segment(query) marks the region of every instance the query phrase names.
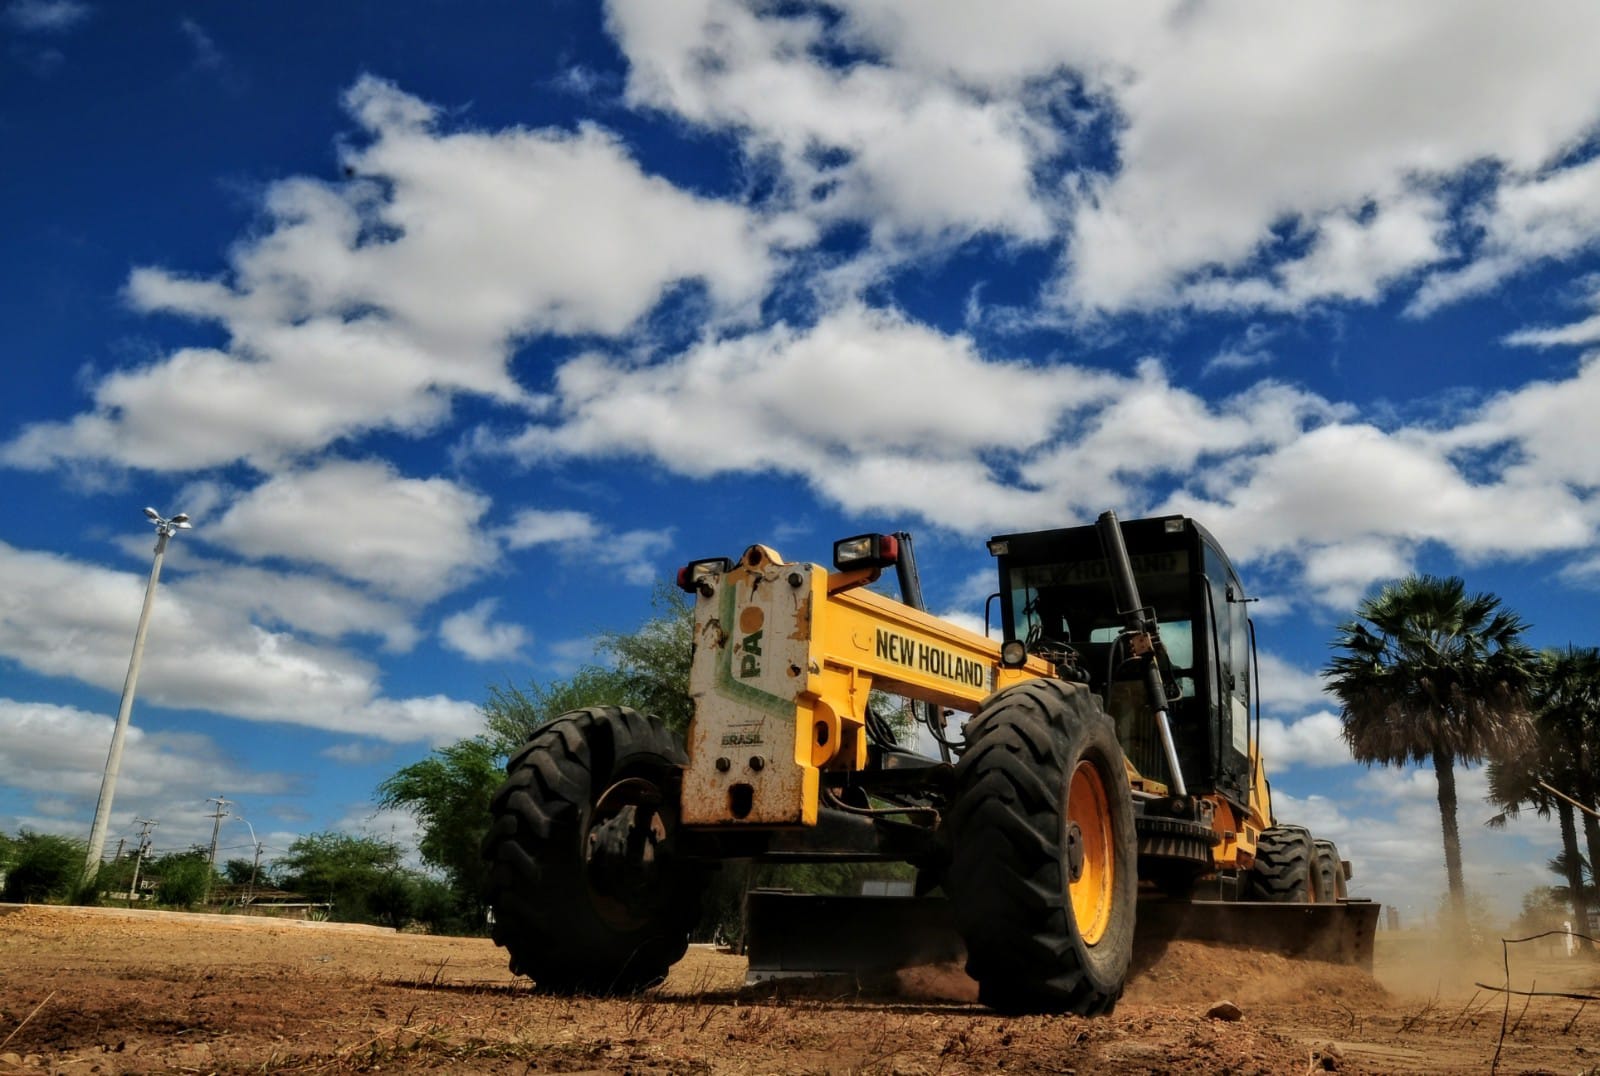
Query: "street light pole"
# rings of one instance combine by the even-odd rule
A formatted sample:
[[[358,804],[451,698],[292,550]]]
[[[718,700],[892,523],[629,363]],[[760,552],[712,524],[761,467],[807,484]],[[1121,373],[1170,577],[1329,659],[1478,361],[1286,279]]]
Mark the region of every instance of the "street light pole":
[[[94,879],[98,871],[106,839],[108,824],[138,677],[153,600],[168,540],[181,529],[189,529],[191,524],[186,514],[180,513],[169,519],[164,518],[151,507],[144,510],[146,516],[156,527],[158,537],[154,550],[154,558],[137,627],[132,650],[89,841],[85,865],[84,880],[86,884]]]

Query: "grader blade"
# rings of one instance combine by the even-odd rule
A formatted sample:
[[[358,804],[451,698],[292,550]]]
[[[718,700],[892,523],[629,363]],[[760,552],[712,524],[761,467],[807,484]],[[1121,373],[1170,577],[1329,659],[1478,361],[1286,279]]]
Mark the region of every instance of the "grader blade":
[[[961,960],[966,955],[947,900],[931,897],[829,896],[758,890],[749,893],[747,911],[748,984],[777,979],[834,975],[866,976],[891,973],[901,968]]]
[[[966,955],[948,902],[938,897],[848,897],[757,891],[750,893],[747,923],[748,982],[835,975],[860,977],[881,975],[912,966],[963,961]],[[1319,904],[1211,901],[1143,901],[1138,905],[1135,947],[1147,953],[1177,939],[1243,946],[1293,957],[1373,968],[1374,937],[1382,904],[1361,899]]]
[[[1210,901],[1147,901],[1138,907],[1137,937],[1139,945],[1160,944],[1173,940],[1195,940],[1247,946],[1292,957],[1359,966],[1368,971],[1372,970],[1375,933],[1382,904],[1355,899],[1319,904]]]

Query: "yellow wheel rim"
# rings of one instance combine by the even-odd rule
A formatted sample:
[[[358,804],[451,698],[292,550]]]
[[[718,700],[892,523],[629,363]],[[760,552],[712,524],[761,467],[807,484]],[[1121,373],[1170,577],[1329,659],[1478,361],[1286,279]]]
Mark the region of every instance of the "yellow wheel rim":
[[[1067,815],[1069,878],[1069,898],[1080,936],[1086,945],[1094,945],[1103,937],[1110,923],[1116,866],[1113,849],[1111,809],[1106,787],[1099,770],[1091,761],[1080,761],[1072,773],[1068,786]]]

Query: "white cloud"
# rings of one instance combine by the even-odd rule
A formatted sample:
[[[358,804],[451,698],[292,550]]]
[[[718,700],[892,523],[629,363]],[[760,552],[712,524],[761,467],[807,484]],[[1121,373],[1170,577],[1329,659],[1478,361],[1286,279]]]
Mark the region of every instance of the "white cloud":
[[[4,11],[4,20],[22,31],[41,33],[59,33],[67,31],[90,17],[93,13],[92,6],[80,0],[10,0]]]
[[[804,331],[787,326],[701,343],[683,355],[652,365],[625,364],[591,353],[570,361],[557,372],[554,423],[534,425],[502,448],[529,462],[569,456],[646,455],[690,476],[770,469],[807,476],[826,495],[851,508],[912,509],[942,519],[965,518],[971,530],[1040,512],[1028,492],[996,478],[982,458],[1022,452],[1050,438],[1067,415],[1100,402],[1122,382],[1115,376],[1069,366],[1046,368],[984,360],[965,337],[943,335],[894,313],[853,306]],[[894,385],[895,392],[840,390],[869,380],[872,386]]]
[[[1257,657],[1260,673],[1257,689],[1262,706],[1270,710],[1287,714],[1299,713],[1315,706],[1326,705],[1327,701],[1321,678],[1316,672],[1305,671],[1270,651],[1261,648]]]
[[[237,718],[305,726],[399,742],[444,742],[474,733],[481,722],[474,704],[443,697],[392,699],[379,694],[376,669],[369,663],[333,647],[311,645],[285,632],[268,630],[251,623],[246,611],[189,600],[181,583],[163,584],[153,610],[138,689],[138,704],[205,710]],[[71,678],[113,693],[120,690],[127,667],[129,641],[144,591],[144,574],[115,571],[54,554],[24,550],[0,543],[0,655],[42,675]]]
[[[599,534],[599,527],[587,513],[570,510],[547,511],[536,509],[523,509],[518,511],[509,525],[502,530],[501,536],[508,549],[519,550],[542,545],[560,545],[590,541]]]
[[[107,856],[113,852],[120,837],[132,847],[139,831],[134,818],[154,819],[161,825],[151,834],[158,852],[207,842],[212,831],[205,801],[223,789],[234,804],[233,815],[248,814],[260,829],[264,818],[255,808],[299,792],[299,776],[281,772],[251,770],[230,756],[212,737],[193,733],[152,732],[141,726],[137,710],[126,736],[108,830]],[[95,810],[114,725],[115,699],[104,714],[67,706],[0,698],[0,786],[10,790],[20,813],[0,814],[0,830],[13,832],[20,827],[84,838]],[[245,841],[244,825],[224,823],[222,848]]]
[[[1265,272],[1237,277],[1206,277],[1184,285],[1177,295],[1182,301],[1201,309],[1261,308],[1296,312],[1317,301],[1336,300],[1370,303],[1377,301],[1388,287],[1421,266],[1434,263],[1446,254],[1440,240],[1448,226],[1443,204],[1437,197],[1412,191],[1404,193],[1363,215],[1339,208],[1322,214],[1305,226],[1310,238],[1307,253],[1280,262]]]
[[[277,475],[236,500],[217,522],[196,535],[254,559],[276,558],[323,567],[397,597],[421,602],[436,598],[491,567],[499,556],[495,544],[477,525],[489,506],[489,499],[442,478],[416,479],[402,477],[385,461],[334,461]]]
[[[622,580],[634,585],[650,585],[666,577],[655,560],[672,547],[672,530],[641,529],[608,533],[587,513],[569,510],[522,509],[518,511],[511,522],[498,534],[510,551],[552,546],[567,561],[620,570]]]
[[[1530,381],[1519,388],[1497,394],[1459,425],[1437,434],[1437,443],[1450,452],[1464,453],[1505,448],[1509,459],[1502,472],[1508,484],[1534,487],[1537,496],[1552,498],[1548,507],[1558,513],[1554,518],[1531,514],[1508,518],[1508,522],[1524,526],[1535,520],[1539,530],[1559,528],[1572,522],[1570,506],[1555,503],[1551,484],[1560,483],[1570,489],[1592,491],[1600,486],[1600,436],[1593,418],[1600,407],[1600,353],[1587,355],[1572,378]],[[1508,502],[1502,511],[1517,511],[1515,502]]]
[[[1122,55],[1126,80],[1110,86],[1126,126],[1117,139],[1121,168],[1113,175],[1090,185],[1074,216],[1069,278],[1071,300],[1095,309],[1161,303],[1181,297],[1180,282],[1215,265],[1238,267],[1273,245],[1272,226],[1291,221],[1313,244],[1308,263],[1286,273],[1284,299],[1371,299],[1371,287],[1437,262],[1443,254],[1429,187],[1491,158],[1520,170],[1542,167],[1594,124],[1600,77],[1579,41],[1600,31],[1600,12],[1566,7],[1557,17],[1535,18],[1494,3],[1439,3],[1393,6],[1362,3],[1314,8],[1252,4],[1185,10]],[[1374,221],[1361,228],[1351,210],[1371,205]]]
[[[1351,763],[1352,757],[1342,737],[1342,723],[1336,713],[1318,712],[1291,722],[1263,717],[1261,724],[1261,751],[1270,774],[1294,767],[1324,768]]]
[[[68,706],[0,698],[0,784],[32,792],[62,795],[81,805],[86,799],[91,809],[99,791],[115,722],[115,705],[103,715]],[[239,794],[273,794],[288,791],[290,778],[282,774],[256,773],[240,768],[225,757],[209,737],[193,734],[153,733],[131,724],[126,736],[117,787],[119,799],[131,803],[162,796],[214,794],[219,786]]]
[[[387,761],[394,756],[394,745],[365,741],[336,744],[321,751],[320,755],[346,765],[365,766]]]
[[[1450,448],[1465,442],[1520,437],[1524,446],[1583,435],[1586,425],[1557,423],[1539,431],[1514,419],[1537,402],[1515,392],[1450,433],[1407,429],[1388,434],[1369,425],[1325,425],[1250,461],[1234,487],[1209,497],[1186,492],[1173,497],[1166,507],[1200,517],[1237,559],[1286,554],[1301,561],[1314,594],[1332,605],[1347,605],[1373,581],[1405,573],[1413,547],[1424,541],[1437,541],[1467,558],[1495,555],[1523,556],[1584,546],[1593,537],[1594,513],[1584,497],[1564,484],[1562,471],[1584,465],[1552,459],[1538,467],[1508,468],[1499,475],[1479,465],[1470,471],[1452,460]],[[1571,395],[1575,382],[1562,386]]]
[[[0,450],[0,461],[34,469],[77,460],[159,470],[198,470],[242,459],[268,469],[317,451],[342,437],[380,429],[412,434],[434,429],[449,416],[451,396],[464,391],[533,407],[505,369],[515,342],[535,333],[619,334],[655,306],[669,287],[700,281],[717,311],[732,312],[758,300],[773,269],[763,224],[745,209],[687,193],[643,172],[613,137],[593,127],[564,131],[440,132],[434,108],[378,79],[363,78],[346,94],[346,105],[370,138],[344,162],[356,178],[339,185],[295,177],[272,185],[265,198],[268,219],[261,235],[235,246],[227,276],[203,280],[148,267],[132,273],[127,291],[135,307],[221,323],[229,335],[227,348],[186,348],[144,367],[116,370],[93,384],[94,409],[64,422],[33,423]]]
[[[1600,12],[1578,5],[1530,14],[1489,2],[1354,3],[1329,7],[1166,4],[1044,10],[1024,0],[931,0],[912,9],[882,0],[842,0],[839,19],[717,0],[611,0],[608,24],[629,60],[629,100],[741,135],[752,158],[777,161],[790,204],[819,218],[861,218],[876,232],[961,239],[984,231],[1028,240],[1068,238],[1061,299],[1076,310],[1108,310],[1181,304],[1297,310],[1317,301],[1376,302],[1385,290],[1460,256],[1455,244],[1478,241],[1449,228],[1446,189],[1471,176],[1506,183],[1474,267],[1431,283],[1421,302],[1438,303],[1449,281],[1487,281],[1535,257],[1560,256],[1600,235],[1576,178],[1541,173],[1579,143],[1599,117],[1600,78],[1586,44],[1600,34]],[[1090,172],[1103,155],[1114,161],[1109,172]],[[1533,204],[1565,199],[1566,211]],[[1075,168],[1050,189],[1064,162]]]
[[[1544,260],[1569,257],[1600,243],[1600,157],[1550,172],[1517,174],[1498,188],[1489,204],[1474,213],[1470,222],[1485,233],[1480,248],[1467,266],[1434,275],[1422,286],[1408,312],[1421,317],[1450,302],[1485,292],[1517,270]]]
[[[1049,235],[1049,219],[1034,189],[1032,171],[1036,158],[1053,152],[1059,143],[1051,128],[1018,102],[880,63],[829,64],[817,55],[832,39],[822,19],[813,14],[767,17],[734,0],[612,0],[608,23],[629,60],[628,99],[635,104],[671,110],[700,125],[736,131],[745,138],[754,157],[776,159],[786,181],[786,204],[823,222],[841,218],[866,221],[881,242],[932,237],[958,240],[985,230],[1036,241]]]
[[[384,650],[406,653],[416,645],[421,634],[410,620],[411,610],[401,604],[376,598],[354,587],[344,586],[324,578],[241,565],[233,565],[182,554],[169,562],[185,571],[180,581],[170,582],[189,602],[229,609],[267,627],[283,626],[335,642],[353,635],[373,635],[383,640]],[[146,552],[141,541],[137,552]],[[169,555],[178,547],[169,546]]]
[[[485,598],[466,610],[447,617],[440,623],[439,634],[442,644],[473,661],[482,662],[523,658],[522,650],[531,640],[531,635],[521,625],[491,620],[498,606],[498,598]]]
[[[1577,322],[1559,326],[1528,327],[1507,335],[1504,340],[1507,345],[1543,348],[1600,344],[1600,313],[1596,313]],[[1588,291],[1587,306],[1600,311],[1600,278],[1591,276],[1580,282]]]
[[[920,518],[967,533],[1055,525],[1089,517],[1110,504],[1129,513],[1178,511],[1201,518],[1239,562],[1265,561],[1294,570],[1287,601],[1349,608],[1373,582],[1406,574],[1421,549],[1435,543],[1464,558],[1521,557],[1580,549],[1592,541],[1600,514],[1589,492],[1600,484],[1600,453],[1572,450],[1594,440],[1588,416],[1600,409],[1600,362],[1586,363],[1573,377],[1526,385],[1430,423],[1384,429],[1362,422],[1356,409],[1270,380],[1213,401],[1172,384],[1159,362],[1137,362],[1131,376],[1062,364],[1032,366],[987,358],[963,335],[945,335],[896,313],[854,306],[835,312],[807,330],[784,326],[705,341],[655,363],[581,354],[558,369],[550,408],[533,425],[501,445],[480,431],[478,449],[508,452],[533,465],[557,459],[642,457],[694,478],[755,471],[795,475],[848,512]],[[513,547],[576,541],[595,544],[595,524],[580,513],[535,511],[518,517],[504,534]],[[864,377],[896,388],[895,393],[839,392]]]

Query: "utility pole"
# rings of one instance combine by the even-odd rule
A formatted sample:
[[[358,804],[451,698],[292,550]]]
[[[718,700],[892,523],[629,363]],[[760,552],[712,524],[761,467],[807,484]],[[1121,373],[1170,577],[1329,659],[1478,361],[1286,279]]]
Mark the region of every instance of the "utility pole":
[[[129,891],[129,899],[130,907],[134,900],[138,899],[138,887],[140,871],[143,859],[148,853],[150,849],[149,834],[159,824],[157,820],[135,819],[136,823],[142,826],[136,856],[135,865]]]
[[[225,799],[220,795],[210,799],[206,802],[216,803],[216,811],[212,816],[214,820],[213,832],[210,844],[209,859],[209,869],[206,886],[206,895],[208,899],[215,873],[215,862],[222,819],[230,813],[225,809],[234,802]]]
[[[98,873],[106,839],[109,819],[137,682],[153,600],[168,539],[182,529],[191,527],[187,514],[180,513],[168,520],[151,508],[143,510],[148,519],[156,525],[158,537],[154,550],[154,558],[135,635],[131,654],[87,849],[84,877],[85,883],[91,882]]]
[[[264,846],[262,842],[255,842],[254,857],[249,885],[247,889],[246,902],[254,899],[254,887],[256,883],[260,862]]]

